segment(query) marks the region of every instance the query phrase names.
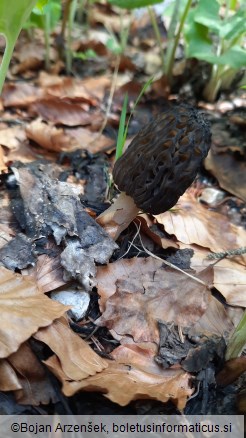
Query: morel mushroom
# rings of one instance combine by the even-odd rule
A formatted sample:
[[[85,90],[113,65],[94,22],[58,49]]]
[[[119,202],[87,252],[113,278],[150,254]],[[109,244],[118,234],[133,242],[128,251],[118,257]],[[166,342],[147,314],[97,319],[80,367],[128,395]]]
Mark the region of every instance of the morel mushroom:
[[[124,154],[116,161],[113,171],[113,179],[118,188],[122,192],[113,205],[98,217],[97,222],[106,228],[113,238],[117,238],[120,234],[136,216],[139,210],[155,215],[165,212],[175,205],[180,197],[193,182],[201,164],[208,152],[211,142],[211,136],[209,124],[197,110],[187,104],[173,105],[140,130],[132,141]]]

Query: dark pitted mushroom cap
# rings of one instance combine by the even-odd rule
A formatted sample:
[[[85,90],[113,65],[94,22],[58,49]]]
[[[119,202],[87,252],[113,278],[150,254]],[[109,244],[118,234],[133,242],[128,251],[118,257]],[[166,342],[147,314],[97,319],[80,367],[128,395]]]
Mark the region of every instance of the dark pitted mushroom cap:
[[[140,130],[131,143],[126,151],[116,162],[113,171],[113,179],[120,190],[132,197],[137,207],[151,214],[159,214],[165,212],[176,204],[179,198],[191,184],[195,178],[203,159],[206,157],[211,143],[211,136],[209,124],[197,110],[186,104],[172,106]]]

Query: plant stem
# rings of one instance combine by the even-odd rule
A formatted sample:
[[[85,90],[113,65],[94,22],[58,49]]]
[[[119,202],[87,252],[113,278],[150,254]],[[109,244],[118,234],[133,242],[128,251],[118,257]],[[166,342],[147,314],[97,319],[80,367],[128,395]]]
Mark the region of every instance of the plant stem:
[[[151,23],[153,27],[155,34],[157,42],[159,48],[163,72],[165,69],[165,60],[164,53],[162,45],[161,35],[159,29],[156,18],[156,16],[152,8],[153,7],[148,6],[148,12],[150,17]]]
[[[178,30],[176,35],[175,38],[171,54],[169,64],[167,70],[167,77],[169,82],[171,81],[172,77],[172,73],[175,57],[176,50],[178,45],[181,33],[183,29],[186,18],[189,10],[192,3],[192,0],[187,0],[187,3],[183,14],[181,18]]]
[[[71,46],[72,44],[72,30],[74,22],[75,14],[77,6],[77,0],[70,0],[69,3],[69,8],[68,27],[67,45],[66,60],[66,69],[67,73],[70,73],[72,69],[72,58],[73,58]]]
[[[3,86],[8,70],[11,59],[15,44],[15,40],[14,38],[14,42],[10,42],[7,36],[5,34],[5,49],[4,53],[0,67],[0,94],[1,94]]]
[[[169,67],[171,56],[172,51],[174,43],[175,33],[177,25],[179,18],[180,0],[176,0],[173,11],[170,24],[169,26],[167,38],[168,38],[168,44],[166,52],[165,74],[167,74],[168,69]]]
[[[245,311],[242,318],[241,319],[235,330],[229,340],[227,348],[226,356],[226,360],[227,360],[238,357],[243,349],[246,343],[246,311]]]
[[[46,70],[50,71],[50,12],[48,11],[45,15],[45,24],[44,28],[45,40],[45,66]]]

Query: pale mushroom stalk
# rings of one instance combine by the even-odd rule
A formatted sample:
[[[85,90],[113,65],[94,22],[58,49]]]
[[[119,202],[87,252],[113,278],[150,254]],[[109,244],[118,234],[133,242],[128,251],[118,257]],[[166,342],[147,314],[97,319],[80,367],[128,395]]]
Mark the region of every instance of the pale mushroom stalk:
[[[116,240],[124,229],[134,220],[140,210],[155,215],[163,213],[173,207],[177,202],[179,198],[193,182],[201,165],[209,150],[211,143],[211,136],[209,124],[199,112],[188,104],[182,104],[171,106],[140,130],[128,147],[125,153],[116,161],[113,171],[113,179],[121,193],[112,205],[97,218],[98,223]]]

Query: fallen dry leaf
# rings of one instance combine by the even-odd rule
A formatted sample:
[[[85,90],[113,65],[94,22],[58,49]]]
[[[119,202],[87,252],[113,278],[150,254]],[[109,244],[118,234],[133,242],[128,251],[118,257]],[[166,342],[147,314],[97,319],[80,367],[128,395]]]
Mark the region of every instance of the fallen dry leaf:
[[[47,249],[52,250],[52,248],[58,252],[56,256],[52,257],[47,254],[39,255],[35,266],[26,270],[21,274],[26,274],[35,281],[40,290],[45,293],[49,292],[67,283],[65,281],[63,278],[63,269],[60,261],[60,257],[61,249],[59,252],[57,247],[55,248],[55,243],[49,243]]]
[[[205,167],[211,174],[215,176],[219,183],[221,187],[231,193],[240,198],[246,202],[246,166],[245,161],[236,159],[233,154],[227,153],[218,154],[210,152],[208,156],[205,161]]]
[[[110,78],[106,75],[105,76],[101,75],[97,77],[89,77],[82,80],[78,78],[74,78],[52,75],[46,72],[41,72],[39,78],[38,82],[40,86],[44,89],[46,96],[51,95],[63,98],[65,97],[74,98],[78,99],[79,101],[83,101],[95,106],[98,105],[98,102],[101,102],[105,94],[106,90],[110,88],[111,82]]]
[[[12,367],[6,359],[0,359],[0,391],[6,392],[7,391],[13,391],[18,390],[22,388],[21,384],[15,372]]]
[[[226,386],[231,384],[232,383],[241,375],[246,371],[246,357],[242,355],[242,357],[235,358],[227,361],[224,366],[222,370],[217,374],[216,379],[217,384],[222,386]]]
[[[98,373],[108,366],[107,362],[101,358],[91,349],[87,343],[71,330],[64,316],[45,329],[41,329],[34,335],[35,339],[43,342],[50,347],[53,352],[55,353],[59,360],[59,365],[67,377],[67,380],[80,380]],[[49,364],[50,359],[44,363]]]
[[[98,266],[96,278],[96,282],[98,290],[100,297],[99,303],[101,312],[105,311],[106,302],[116,291],[116,283],[118,279],[127,276],[134,276],[136,272],[139,275],[144,275],[145,273],[152,272],[156,269],[160,268],[164,264],[160,261],[158,261],[151,257],[143,258],[139,258],[135,257],[131,259],[126,259],[118,260],[105,266]]]
[[[241,228],[231,223],[227,217],[221,214],[211,211],[207,209],[197,201],[192,192],[188,190],[179,200],[174,211],[171,210],[159,215],[155,216],[158,222],[164,225],[166,232],[171,235],[175,235],[180,242],[187,244],[195,244],[209,249],[214,252],[218,252],[233,249],[239,248],[246,245],[246,232]]]
[[[52,323],[54,319],[58,318],[66,312],[69,308],[51,300],[39,292],[36,285],[28,279],[12,272],[0,266],[0,306],[1,310],[0,331],[0,358],[8,357],[12,353],[16,351],[23,342],[30,338],[31,335],[37,331],[39,327],[45,327]]]
[[[111,297],[107,299],[106,308],[102,315],[96,322],[98,325],[105,326],[109,329],[113,329],[118,334],[132,336],[135,342],[159,342],[159,331],[157,325],[157,320],[162,320],[166,322],[173,322],[178,325],[191,327],[202,317],[208,306],[210,296],[210,292],[207,287],[186,276],[184,273],[168,268],[164,268],[160,266],[161,261],[155,261],[155,268],[148,272],[135,274],[134,278],[125,275],[117,278],[116,284],[116,292]],[[208,268],[197,276],[208,285],[212,283],[213,274],[212,269]],[[100,295],[100,286],[98,290]]]
[[[170,247],[175,248],[179,248],[179,245],[173,240],[169,237],[168,239],[164,233],[160,228],[159,229],[157,223],[156,225],[147,214],[142,214],[138,216],[137,217],[135,221],[136,223],[140,222],[141,224],[141,231],[145,233],[148,236],[156,243],[161,247],[165,249]]]
[[[244,265],[237,263],[237,257],[229,258],[225,258],[217,261],[208,259],[207,257],[211,253],[204,248],[195,246],[181,245],[184,248],[189,248],[194,250],[194,254],[191,260],[191,267],[198,272],[203,271],[207,266],[213,265],[214,273],[214,278],[213,285],[219,290],[226,300],[229,305],[246,307],[246,298],[245,294],[246,284],[246,270]]]
[[[0,143],[1,145],[6,147],[9,149],[13,149],[15,150],[19,148],[21,142],[24,142],[26,139],[25,129],[24,126],[13,126],[8,128],[2,129],[0,131]]]
[[[30,103],[34,102],[39,98],[41,98],[43,93],[41,89],[39,89],[33,85],[26,82],[21,82],[13,84],[9,83],[4,85],[3,91],[1,96],[3,101],[4,107],[27,107]]]
[[[109,148],[116,143],[113,139],[101,134],[98,134],[98,132],[93,132],[86,128],[79,127],[77,128],[65,129],[64,131],[66,134],[71,136],[71,141],[79,145],[79,148],[85,149],[91,153],[94,154]]]
[[[101,372],[87,378],[81,381],[70,381],[64,373],[57,358],[54,356],[45,362],[48,367],[58,378],[62,383],[62,387],[63,393],[67,396],[71,396],[75,393],[82,390],[89,392],[96,391],[103,393],[109,399],[113,402],[118,404],[124,406],[134,400],[141,399],[153,399],[161,401],[164,403],[171,400],[180,410],[184,408],[188,399],[193,392],[190,384],[191,378],[190,374],[180,369],[175,369],[163,370],[157,374],[151,372],[143,371],[129,361],[127,365],[116,362],[108,361],[108,367]]]
[[[96,153],[105,148],[112,146],[115,142],[113,140],[103,135],[98,136],[98,133],[90,131],[91,130],[81,127],[68,129],[58,128],[51,123],[45,123],[40,118],[28,124],[26,128],[26,133],[27,137],[34,141],[43,148],[53,152],[58,152],[65,151],[70,152],[80,148],[85,149],[92,153]]]
[[[85,125],[90,125],[93,119],[93,114],[89,114],[78,104],[69,102],[65,100],[55,98],[49,99],[39,100],[31,105],[30,110],[31,113],[35,113],[44,120],[54,123],[62,124],[68,126]],[[102,124],[102,118],[101,121]]]
[[[29,124],[26,128],[26,134],[28,138],[34,141],[43,148],[49,150],[53,152],[70,151],[78,148],[78,143],[68,135],[65,134],[63,128],[57,128],[50,123],[44,123],[41,119],[37,119]]]
[[[15,397],[17,402],[21,404],[25,404],[37,406],[41,404],[47,404],[51,402],[55,403],[57,400],[57,394],[52,386],[44,367],[39,361],[27,343],[23,343],[20,347],[17,352],[9,356],[8,361],[17,374],[21,387],[15,389]]]

